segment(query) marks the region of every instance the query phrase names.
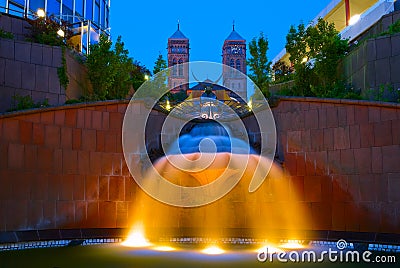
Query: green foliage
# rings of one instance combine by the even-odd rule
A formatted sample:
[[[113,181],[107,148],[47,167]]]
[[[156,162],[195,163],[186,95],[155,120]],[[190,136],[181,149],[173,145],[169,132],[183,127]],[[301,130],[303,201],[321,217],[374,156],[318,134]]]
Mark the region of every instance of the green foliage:
[[[138,63],[134,64],[133,59],[129,57],[129,51],[125,48],[120,36],[118,37],[114,47],[111,40],[109,40],[107,36],[101,35],[98,43],[90,46],[90,53],[87,57],[86,64],[88,71],[89,78],[93,87],[93,92],[88,93],[85,99],[92,100],[124,99],[133,85],[137,86],[137,82],[143,83],[144,76],[142,72],[145,68],[139,65]],[[141,73],[141,77],[140,81],[137,80],[137,72]]]
[[[390,102],[400,102],[400,89],[394,89],[394,87],[390,84],[381,84],[378,89],[376,89],[372,88],[365,92],[364,96],[364,99],[377,101]]]
[[[14,39],[14,37],[13,33],[5,31],[2,29],[0,29],[0,38],[10,39]]]
[[[396,22],[389,26],[388,30],[384,32],[381,33],[380,36],[388,35],[392,35],[398,33],[400,33],[400,20],[397,20]]]
[[[296,66],[302,63],[304,58],[307,58],[307,37],[305,25],[302,23],[298,25],[297,30],[293,24],[290,28],[289,32],[286,37],[286,45],[285,47],[287,51],[290,55],[289,59],[292,64]]]
[[[145,80],[145,75],[150,75],[150,71],[143,65],[139,64],[141,63],[136,61],[134,63],[134,68],[132,72],[131,71],[132,80],[132,84],[134,89],[136,90],[142,85]]]
[[[187,94],[184,90],[180,90],[179,92],[175,93],[168,92],[160,99],[164,100],[167,99],[174,103],[178,103],[182,102],[188,97]]]
[[[279,60],[272,66],[272,71],[274,72],[275,80],[274,79],[273,83],[280,83],[292,80],[293,78],[292,72],[293,74],[293,68],[289,66],[283,61]]]
[[[160,53],[155,63],[153,70],[153,75],[149,81],[145,84],[145,88],[140,91],[139,95],[136,95],[137,98],[152,98],[158,100],[160,96],[163,96],[159,99],[164,100],[167,98],[171,101],[176,99],[175,98],[172,93],[170,93],[168,86],[168,79],[169,71],[167,68],[167,63],[163,58]],[[182,97],[175,96],[180,99]],[[185,93],[185,97],[187,97],[186,95]]]
[[[70,100],[66,100],[65,104],[75,104],[80,103],[84,100],[78,99],[68,99]]]
[[[270,94],[269,89],[271,63],[272,62],[268,61],[267,53],[269,46],[267,37],[264,37],[264,35],[261,31],[259,38],[254,38],[250,41],[249,45],[249,49],[251,57],[249,58],[247,63],[249,64],[251,74],[248,75],[260,89],[264,95],[268,98]]]
[[[73,35],[71,31],[67,28],[67,23],[63,21],[59,21],[53,16],[43,18],[39,18],[32,20],[27,18],[27,20],[30,25],[30,33],[27,37],[28,41],[43,44],[54,46],[62,46],[66,45],[66,41]],[[64,33],[64,37],[59,36],[57,33],[61,29]]]
[[[347,54],[349,48],[348,44],[348,40],[342,40],[333,23],[329,23],[320,18],[315,26],[306,28],[303,24],[298,25],[297,29],[292,25],[287,36],[286,50],[290,55],[290,61],[293,63],[295,71],[294,77],[295,85],[292,91],[292,95],[326,97],[341,97],[348,93],[347,89],[341,81],[340,73],[338,68],[340,60]]]
[[[49,106],[48,101],[48,99],[46,99],[42,102],[38,102],[35,104],[31,97],[32,96],[27,95],[25,96],[21,96],[21,95],[17,93],[12,98],[14,107],[8,111],[13,111],[29,109],[36,108],[48,107]]]
[[[62,63],[60,67],[58,67],[57,72],[60,84],[64,89],[65,90],[66,90],[69,83],[69,79],[67,73],[67,67],[65,55],[65,48],[66,47],[62,46]]]
[[[161,53],[160,53],[155,63],[155,65],[153,69],[153,73],[154,75],[163,70],[167,68],[167,63],[165,59],[163,57]]]

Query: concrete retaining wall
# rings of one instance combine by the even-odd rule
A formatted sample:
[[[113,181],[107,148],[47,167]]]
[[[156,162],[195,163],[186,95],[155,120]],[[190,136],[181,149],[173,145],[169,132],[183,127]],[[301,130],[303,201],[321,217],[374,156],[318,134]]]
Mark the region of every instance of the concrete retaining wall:
[[[49,46],[25,41],[25,36],[27,32],[26,28],[29,24],[21,18],[15,18],[11,16],[3,15],[0,18],[0,28],[13,33],[15,39],[4,39],[0,38],[0,113],[4,112],[12,108],[14,104],[12,97],[16,94],[23,96],[30,96],[35,103],[43,102],[46,98],[51,106],[63,105],[67,99],[76,99],[80,97],[84,91],[91,91],[91,86],[87,76],[87,71],[85,67],[75,59],[73,53],[67,50],[65,54],[67,66],[67,74],[70,82],[66,90],[60,86],[57,70],[62,64],[62,49],[58,47]]]

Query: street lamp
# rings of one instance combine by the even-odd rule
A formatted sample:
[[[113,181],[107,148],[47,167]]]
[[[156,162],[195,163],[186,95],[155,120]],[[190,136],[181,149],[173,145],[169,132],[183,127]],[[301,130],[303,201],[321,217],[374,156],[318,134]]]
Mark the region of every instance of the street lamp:
[[[144,77],[144,78],[147,82],[149,79],[149,75],[146,74]]]
[[[61,29],[60,28],[57,32],[58,35],[63,38],[65,37],[65,32]]]
[[[45,9],[39,8],[36,13],[36,15],[40,18],[44,18],[46,14],[44,10]]]

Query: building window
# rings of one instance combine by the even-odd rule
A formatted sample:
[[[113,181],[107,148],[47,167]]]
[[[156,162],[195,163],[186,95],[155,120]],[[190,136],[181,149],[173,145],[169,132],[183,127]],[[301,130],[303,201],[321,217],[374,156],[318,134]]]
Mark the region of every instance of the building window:
[[[103,0],[101,2],[101,27],[105,27],[105,8],[106,2]]]
[[[9,4],[8,9],[9,14],[17,16],[22,16],[24,13],[24,0],[15,0],[13,1],[9,1]]]
[[[239,59],[237,59],[236,62],[236,69],[240,71],[241,69],[241,63]]]
[[[84,8],[83,1],[85,0],[75,0],[75,16],[79,17],[83,17],[84,12]],[[76,22],[80,20],[75,20]]]
[[[179,62],[179,68],[178,66],[179,72],[179,76],[183,76],[183,60],[181,59],[180,58],[178,64]]]
[[[85,14],[85,18],[89,20],[93,20],[93,0],[86,0]]]
[[[173,67],[172,68],[172,75],[175,76],[177,75],[177,67],[176,69],[177,60],[174,58],[172,62]]]
[[[63,3],[62,8],[62,19],[69,22],[73,22],[73,0],[63,0],[62,3]]]
[[[95,0],[94,11],[94,20],[93,18],[94,22],[98,25],[100,25],[100,4],[99,0]]]
[[[36,13],[39,8],[41,9],[45,9],[45,0],[31,0],[29,3],[29,9],[31,13]],[[58,9],[55,14],[59,14],[60,10],[60,6],[59,2],[55,4],[58,8]],[[47,10],[49,10],[49,6],[51,5],[53,1],[49,1],[48,3]],[[51,13],[47,11],[48,15],[49,14]]]

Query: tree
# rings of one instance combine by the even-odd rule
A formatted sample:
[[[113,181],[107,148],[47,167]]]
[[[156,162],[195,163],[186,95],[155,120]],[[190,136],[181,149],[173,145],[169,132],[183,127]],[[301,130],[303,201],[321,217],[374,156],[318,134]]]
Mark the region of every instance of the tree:
[[[93,87],[93,92],[88,92],[86,98],[93,100],[122,99],[126,97],[133,84],[134,85],[141,84],[144,80],[144,76],[143,72],[140,76],[136,75],[138,71],[148,71],[145,67],[139,66],[137,62],[133,62],[133,59],[129,57],[129,51],[125,47],[121,37],[119,36],[114,46],[107,36],[101,35],[98,43],[90,45],[90,54],[87,56],[86,65],[88,69],[89,78]]]
[[[260,89],[267,98],[270,94],[269,90],[270,74],[270,70],[271,62],[269,62],[267,56],[267,52],[269,47],[268,40],[261,31],[259,38],[254,38],[250,41],[249,45],[249,49],[251,57],[248,60],[248,64],[250,68],[251,74],[248,75]]]
[[[278,83],[287,81],[291,79],[290,73],[291,75],[293,71],[293,68],[289,66],[283,61],[280,60],[276,62],[275,63],[272,67],[272,71],[274,72],[275,79],[275,83]]]
[[[307,41],[306,30],[305,25],[302,23],[298,25],[297,30],[296,27],[292,25],[290,28],[289,32],[286,37],[286,45],[285,47],[287,51],[290,55],[289,60],[290,60],[292,64],[297,65],[302,63],[307,57]]]
[[[307,28],[308,46],[310,50],[309,54],[309,58],[315,59],[314,68],[318,84],[316,86],[313,90],[315,94],[325,96],[329,95],[328,91],[332,89],[337,81],[341,78],[338,72],[338,66],[339,62],[346,54],[348,50],[348,40],[342,40],[333,23],[329,23],[320,18],[316,26]]]
[[[126,97],[132,85],[132,74],[134,67],[133,60],[128,56],[129,52],[124,46],[124,44],[121,40],[121,36],[118,36],[117,40],[114,46],[114,62],[113,62],[115,70],[114,79],[112,86],[109,90],[107,97],[113,99],[122,99]]]
[[[134,61],[133,66],[134,64],[134,68],[131,73],[132,79],[132,84],[134,89],[136,90],[142,85],[145,80],[145,75],[150,75],[150,71],[143,65],[138,61]]]
[[[154,75],[159,72],[167,68],[167,64],[161,53],[159,53],[159,55],[155,63],[155,65],[153,69],[153,73]]]
[[[290,60],[294,66],[295,72],[295,87],[293,91],[294,96],[295,95],[326,97],[338,97],[347,90],[341,80],[340,74],[338,71],[338,65],[341,59],[346,55],[348,48],[348,41],[341,38],[333,23],[329,23],[320,18],[315,26],[305,27],[303,23],[298,25],[297,29],[292,25],[286,37],[287,42],[285,47],[290,56]]]
[[[93,93],[88,92],[88,98],[94,100],[103,100],[107,99],[109,90],[112,88],[116,72],[114,54],[112,50],[112,43],[106,35],[101,35],[98,43],[90,45],[90,54],[87,56],[86,65],[88,69],[89,81],[90,79],[93,89]]]

